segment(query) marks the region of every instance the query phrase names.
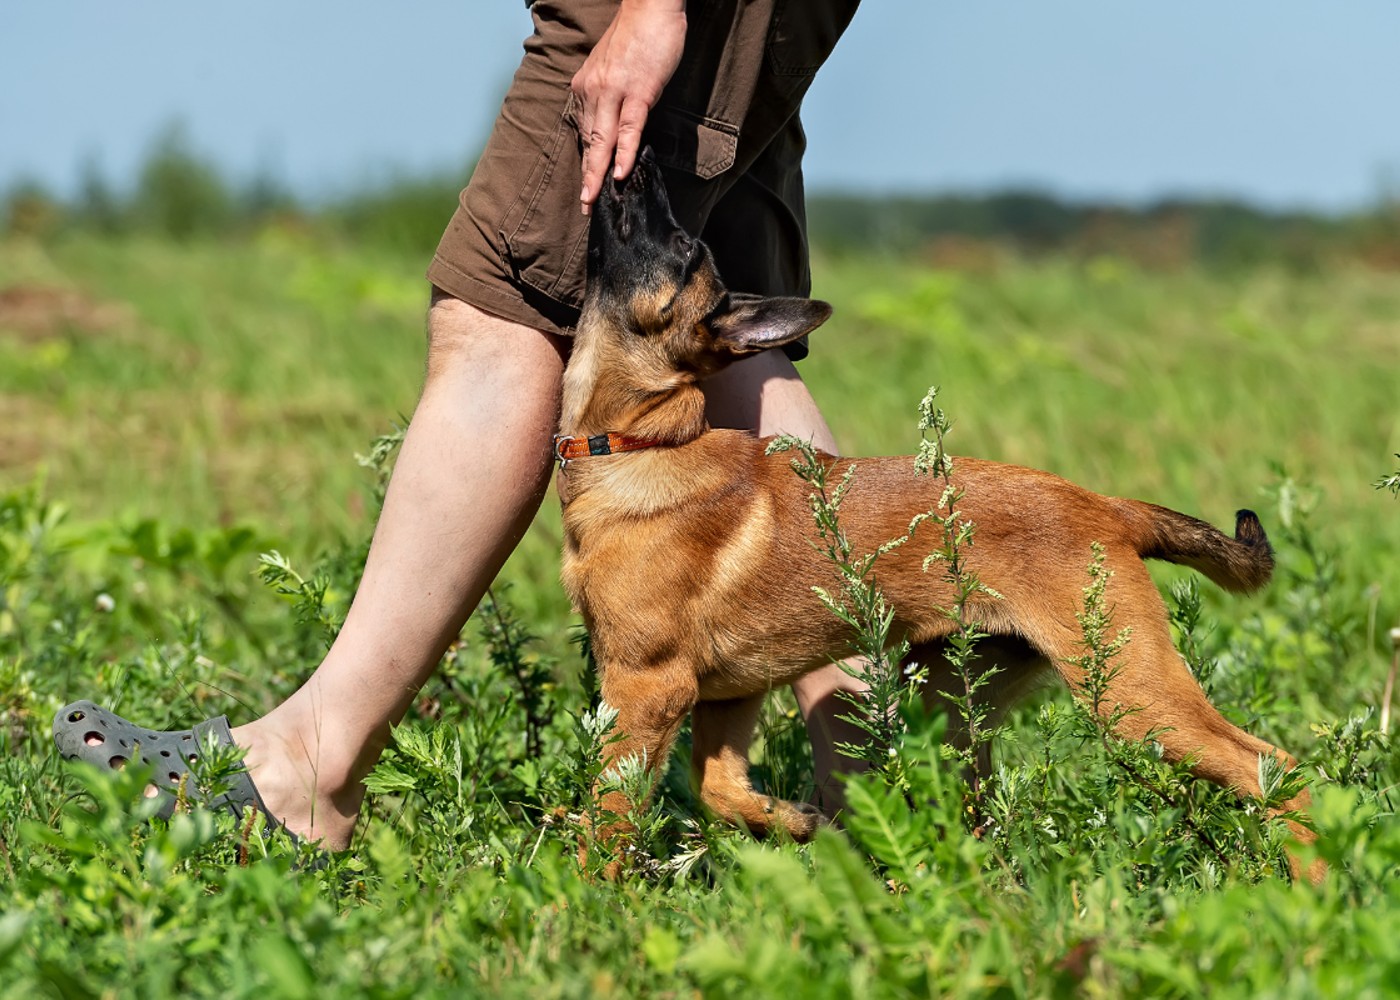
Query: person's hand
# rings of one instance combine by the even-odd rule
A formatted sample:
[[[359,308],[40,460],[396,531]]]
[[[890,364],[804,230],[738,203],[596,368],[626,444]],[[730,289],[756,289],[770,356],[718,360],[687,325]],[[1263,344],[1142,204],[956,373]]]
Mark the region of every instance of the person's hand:
[[[577,119],[584,148],[581,198],[583,214],[587,214],[600,193],[610,163],[614,164],[613,178],[620,181],[630,173],[635,162],[648,114],[681,60],[686,28],[684,0],[622,0],[614,20],[574,77],[570,86],[582,105]]]

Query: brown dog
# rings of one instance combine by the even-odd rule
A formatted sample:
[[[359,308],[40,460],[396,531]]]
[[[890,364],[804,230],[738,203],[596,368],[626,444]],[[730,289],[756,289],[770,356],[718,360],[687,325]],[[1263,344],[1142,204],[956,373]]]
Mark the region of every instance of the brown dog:
[[[763,694],[848,653],[851,636],[811,590],[832,583],[833,569],[815,549],[807,486],[794,475],[787,455],[765,455],[765,442],[746,432],[708,428],[699,380],[737,359],[792,341],[821,325],[832,310],[817,300],[744,298],[726,292],[705,245],[681,231],[672,216],[657,166],[645,156],[620,191],[610,181],[595,210],[590,242],[588,294],[566,373],[558,452],[565,538],[563,579],[591,634],[605,701],[618,710],[612,759],[639,754],[650,768],[663,766],[680,724],[693,712],[694,761],[703,802],[717,814],[760,835],[776,827],[803,841],[822,820],[812,807],[760,795],[749,783],[747,754]],[[966,552],[967,568],[1001,597],[980,595],[968,612],[990,635],[980,653],[1003,669],[992,681],[994,708],[1003,710],[1035,674],[1052,669],[1078,691],[1083,638],[1078,622],[1093,542],[1104,546],[1114,627],[1133,629],[1103,705],[1133,709],[1118,725],[1126,737],[1154,733],[1172,761],[1194,756],[1196,774],[1246,794],[1259,794],[1258,758],[1268,753],[1293,766],[1290,756],[1230,724],[1209,703],[1173,647],[1165,606],[1142,561],[1152,557],[1191,566],[1230,591],[1251,591],[1268,582],[1272,550],[1255,515],[1240,511],[1234,540],[1192,517],[1142,502],[1097,495],[1045,472],[959,457],[953,471],[961,512],[976,525],[975,543]],[[857,554],[905,534],[913,516],[938,506],[941,482],[916,474],[911,458],[841,459],[822,459],[857,469],[840,515]],[[894,628],[929,656],[954,627],[943,611],[954,598],[941,573],[923,571],[923,551],[909,544],[880,557],[877,580],[897,614]],[[615,793],[604,807],[621,813],[629,804]],[[949,687],[935,675],[930,690]]]

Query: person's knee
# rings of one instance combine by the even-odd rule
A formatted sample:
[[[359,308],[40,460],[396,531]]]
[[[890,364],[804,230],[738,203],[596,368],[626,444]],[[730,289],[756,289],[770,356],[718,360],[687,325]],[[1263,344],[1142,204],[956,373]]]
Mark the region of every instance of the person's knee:
[[[550,378],[558,378],[566,355],[567,342],[556,336],[495,316],[438,289],[434,289],[427,322],[427,376],[430,380],[459,365],[503,369],[521,366]]]
[[[473,351],[490,333],[485,329],[487,316],[461,300],[435,289],[429,309],[427,327],[427,373],[429,378],[435,377],[454,364],[469,357]]]
[[[836,442],[812,396],[793,364],[781,351],[770,350],[744,360],[711,377],[705,384],[707,416],[712,426],[753,430],[762,435],[785,433],[810,441],[820,449],[837,454]]]

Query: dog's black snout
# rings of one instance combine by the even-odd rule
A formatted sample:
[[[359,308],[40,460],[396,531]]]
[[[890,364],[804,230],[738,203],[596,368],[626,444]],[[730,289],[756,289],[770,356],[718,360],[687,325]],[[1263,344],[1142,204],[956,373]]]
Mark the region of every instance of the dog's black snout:
[[[655,189],[660,181],[660,168],[651,146],[647,145],[642,148],[630,173],[618,183],[619,190],[625,195],[629,194],[640,195]]]

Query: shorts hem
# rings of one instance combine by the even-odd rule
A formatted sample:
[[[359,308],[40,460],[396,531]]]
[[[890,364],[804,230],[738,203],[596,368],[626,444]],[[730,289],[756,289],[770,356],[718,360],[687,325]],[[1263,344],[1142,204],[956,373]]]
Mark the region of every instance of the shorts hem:
[[[558,336],[572,337],[577,323],[577,311],[540,293],[529,294],[514,285],[504,289],[488,284],[462,271],[440,255],[435,254],[425,275],[431,284],[456,298],[505,320]]]

